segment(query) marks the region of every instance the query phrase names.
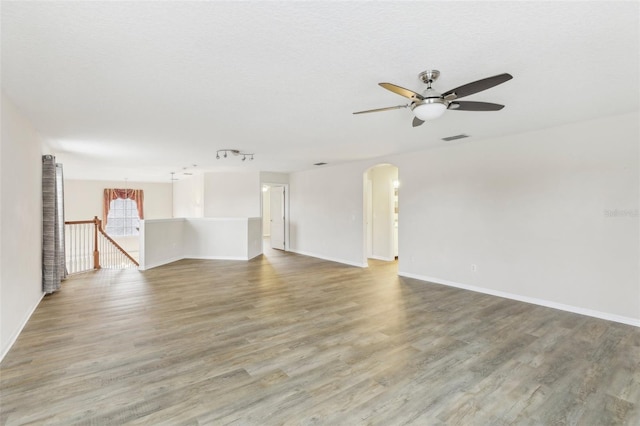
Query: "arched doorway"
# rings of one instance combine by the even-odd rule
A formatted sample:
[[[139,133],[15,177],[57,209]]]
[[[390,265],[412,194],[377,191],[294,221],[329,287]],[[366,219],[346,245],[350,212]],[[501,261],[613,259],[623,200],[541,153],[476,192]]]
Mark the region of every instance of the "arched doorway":
[[[364,226],[364,264],[368,263],[368,259],[373,259],[387,261],[394,261],[398,256],[398,247],[399,213],[398,209],[399,191],[398,168],[391,164],[379,164],[366,170],[363,177],[364,191],[364,216],[363,220]]]

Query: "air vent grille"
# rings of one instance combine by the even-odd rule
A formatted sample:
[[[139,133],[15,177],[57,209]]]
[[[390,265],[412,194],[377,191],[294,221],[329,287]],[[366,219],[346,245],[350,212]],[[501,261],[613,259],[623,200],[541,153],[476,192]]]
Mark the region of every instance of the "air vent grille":
[[[457,135],[447,137],[441,139],[444,141],[451,141],[465,138],[469,137],[468,135],[464,134],[461,134]]]

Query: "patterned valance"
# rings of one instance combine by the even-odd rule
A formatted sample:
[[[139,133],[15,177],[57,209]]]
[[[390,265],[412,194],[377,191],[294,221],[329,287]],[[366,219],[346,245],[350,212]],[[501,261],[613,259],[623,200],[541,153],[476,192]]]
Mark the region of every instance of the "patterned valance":
[[[139,189],[108,189],[104,189],[103,218],[103,228],[105,228],[107,223],[107,219],[110,207],[111,201],[119,198],[124,199],[130,199],[136,202],[139,218],[144,220],[143,205],[144,197],[143,190]]]

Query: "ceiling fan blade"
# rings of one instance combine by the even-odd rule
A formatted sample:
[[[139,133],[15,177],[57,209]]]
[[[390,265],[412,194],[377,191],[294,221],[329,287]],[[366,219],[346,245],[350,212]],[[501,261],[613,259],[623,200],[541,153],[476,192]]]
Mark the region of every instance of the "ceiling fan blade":
[[[376,109],[353,112],[353,114],[359,114],[377,112],[392,110],[404,108],[408,108],[408,105],[400,105],[396,106],[381,108]]]
[[[418,93],[412,91],[399,86],[395,85],[391,83],[379,83],[380,86],[384,88],[397,94],[413,100],[424,100],[423,96]]]
[[[483,102],[467,101],[455,101],[450,103],[448,109],[454,110],[471,111],[497,111],[503,109],[504,105],[492,103]]]
[[[460,98],[468,96],[488,89],[503,83],[513,78],[509,73],[505,73],[473,82],[464,85],[448,91],[442,94],[443,98],[455,93],[455,98]]]
[[[424,121],[419,119],[416,117],[414,117],[413,120],[412,125],[413,127],[417,127],[423,124],[424,122]]]

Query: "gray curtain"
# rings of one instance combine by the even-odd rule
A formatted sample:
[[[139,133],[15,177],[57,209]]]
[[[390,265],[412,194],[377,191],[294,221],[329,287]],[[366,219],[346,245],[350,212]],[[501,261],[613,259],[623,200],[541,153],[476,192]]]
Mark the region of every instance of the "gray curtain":
[[[60,289],[62,280],[66,277],[65,263],[64,230],[64,198],[62,164],[55,164],[55,156],[45,155],[42,159],[43,168],[42,173],[43,219],[42,266],[43,292],[52,293]]]

